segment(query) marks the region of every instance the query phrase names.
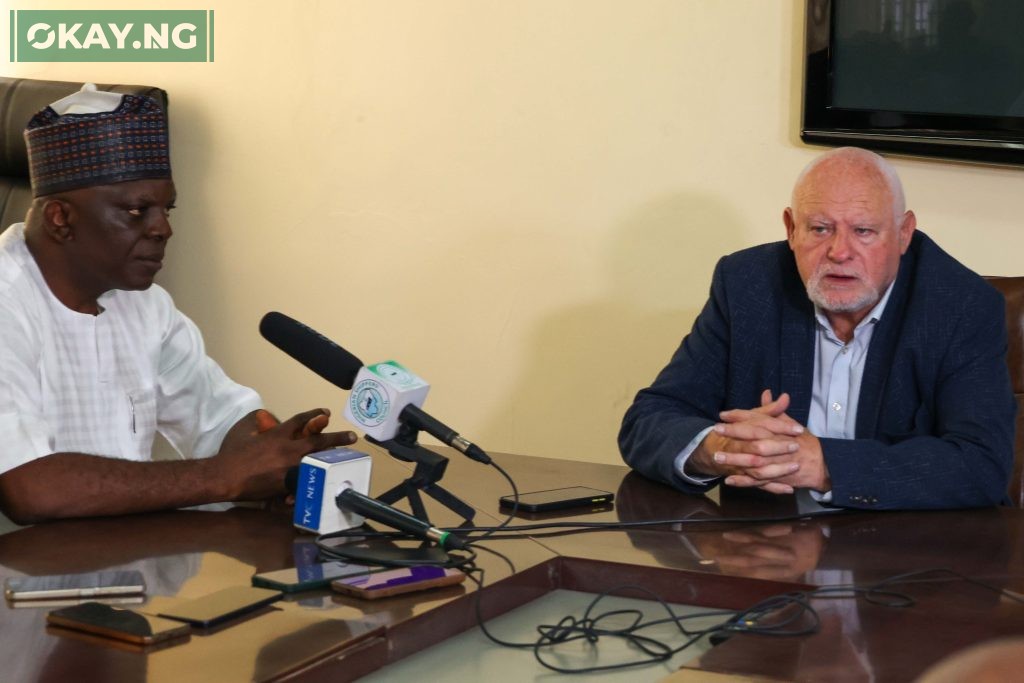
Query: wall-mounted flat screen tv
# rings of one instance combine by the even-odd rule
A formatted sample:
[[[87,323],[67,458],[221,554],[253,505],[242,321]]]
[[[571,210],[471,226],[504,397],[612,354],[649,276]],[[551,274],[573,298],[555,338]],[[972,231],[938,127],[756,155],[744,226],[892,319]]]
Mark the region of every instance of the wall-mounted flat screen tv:
[[[838,145],[855,145],[883,151],[1008,164],[1024,164],[1024,0],[807,0],[804,106],[801,136],[805,142]]]

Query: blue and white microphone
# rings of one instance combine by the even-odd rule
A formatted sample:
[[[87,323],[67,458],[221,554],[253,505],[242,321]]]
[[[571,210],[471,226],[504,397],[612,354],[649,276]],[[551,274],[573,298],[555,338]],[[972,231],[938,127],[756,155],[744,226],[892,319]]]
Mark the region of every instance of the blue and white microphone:
[[[372,461],[369,455],[360,451],[342,447],[305,455],[299,466],[295,489],[295,505],[293,515],[293,526],[305,531],[320,534],[324,534],[350,529],[361,525],[365,518],[355,510],[339,507],[336,502],[337,497],[346,490],[353,490],[363,494],[368,494],[372,467]]]
[[[386,441],[396,436],[403,422],[402,413],[409,406],[418,407],[423,404],[429,391],[430,385],[396,361],[391,360],[360,368],[355,378],[345,410],[346,419],[363,430],[367,435],[379,441]]]

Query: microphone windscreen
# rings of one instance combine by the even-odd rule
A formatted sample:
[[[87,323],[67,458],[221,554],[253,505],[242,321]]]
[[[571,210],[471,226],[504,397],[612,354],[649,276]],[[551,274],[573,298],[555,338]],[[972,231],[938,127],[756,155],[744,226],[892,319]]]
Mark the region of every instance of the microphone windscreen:
[[[261,335],[272,344],[326,380],[344,389],[351,389],[356,375],[363,364],[358,358],[334,342],[305,325],[279,312],[269,312],[262,319],[259,327]]]

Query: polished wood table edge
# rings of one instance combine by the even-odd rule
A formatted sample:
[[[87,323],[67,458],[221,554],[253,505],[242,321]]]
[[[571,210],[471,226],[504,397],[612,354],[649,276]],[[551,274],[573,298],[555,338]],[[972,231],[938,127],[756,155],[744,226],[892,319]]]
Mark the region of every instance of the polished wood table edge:
[[[667,602],[705,607],[712,607],[736,610],[750,607],[764,599],[787,593],[814,590],[814,585],[793,583],[666,567],[635,565],[625,563],[566,556],[560,556],[557,588],[593,593],[601,593],[619,586],[635,584],[638,573],[642,578],[644,588]],[[653,599],[649,594],[637,592],[632,597]]]
[[[383,625],[354,639],[341,642],[336,650],[301,663],[269,680],[274,681],[300,681],[313,683],[328,682],[342,683],[355,680],[388,664],[388,643],[387,630]]]
[[[339,645],[338,650],[301,665],[272,680],[289,681],[351,681],[478,626],[476,600],[480,600],[480,615],[485,622],[544,595],[554,589],[560,558],[554,557],[487,585],[481,590],[468,590],[439,606],[391,625],[383,626]]]
[[[491,583],[486,583],[482,589],[469,591],[438,608],[413,617],[388,628],[389,652],[389,664],[478,626],[477,605],[478,599],[481,618],[485,621],[495,618],[545,595],[556,587],[558,556]]]

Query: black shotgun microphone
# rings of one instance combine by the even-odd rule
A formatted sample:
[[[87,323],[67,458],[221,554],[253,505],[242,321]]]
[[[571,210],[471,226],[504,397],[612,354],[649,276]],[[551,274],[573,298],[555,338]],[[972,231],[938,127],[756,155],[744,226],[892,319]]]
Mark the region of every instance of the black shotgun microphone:
[[[321,377],[343,389],[350,390],[357,385],[354,395],[346,405],[346,417],[369,436],[379,441],[393,439],[401,424],[406,423],[431,435],[443,443],[484,464],[491,464],[491,459],[484,450],[420,408],[430,385],[393,361],[377,364],[368,368],[354,355],[333,341],[293,318],[278,312],[269,312],[262,319],[259,327],[261,335],[272,344]],[[360,409],[364,402],[374,410],[371,415],[367,408]],[[395,377],[403,378],[393,385]]]
[[[434,542],[444,549],[454,549],[465,550],[467,546],[464,540],[453,534],[441,530],[421,520],[391,506],[362,494],[351,488],[346,488],[336,498],[336,504],[340,508],[354,512],[364,517],[388,526],[420,539]]]
[[[335,385],[345,389],[351,389],[356,375],[363,364],[358,358],[331,340],[293,318],[278,312],[269,312],[262,318],[259,328],[261,334],[266,340],[318,375]]]

